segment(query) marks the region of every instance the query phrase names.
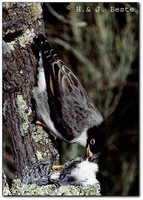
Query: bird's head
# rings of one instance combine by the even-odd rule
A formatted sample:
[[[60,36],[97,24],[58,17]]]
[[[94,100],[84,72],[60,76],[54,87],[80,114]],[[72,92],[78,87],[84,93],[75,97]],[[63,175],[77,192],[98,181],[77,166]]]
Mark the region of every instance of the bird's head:
[[[87,134],[87,146],[86,144],[87,149],[87,153],[86,157],[87,157],[89,161],[93,156],[94,155],[100,152],[104,147],[106,143],[107,139],[107,134],[108,132],[106,123],[105,121],[101,123],[97,128],[97,126],[91,127],[93,128],[88,129]]]

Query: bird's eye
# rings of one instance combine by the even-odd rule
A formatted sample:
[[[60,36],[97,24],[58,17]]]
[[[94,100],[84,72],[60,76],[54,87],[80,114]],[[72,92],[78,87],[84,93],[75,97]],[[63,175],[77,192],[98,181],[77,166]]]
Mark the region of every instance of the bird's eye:
[[[95,139],[91,139],[90,142],[91,145],[94,145],[95,143]]]

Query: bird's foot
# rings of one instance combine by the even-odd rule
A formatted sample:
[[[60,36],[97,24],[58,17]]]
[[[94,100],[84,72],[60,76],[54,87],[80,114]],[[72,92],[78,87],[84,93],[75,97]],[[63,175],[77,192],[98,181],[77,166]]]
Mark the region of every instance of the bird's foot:
[[[41,125],[42,127],[42,123],[38,120],[37,119],[35,123],[38,125]]]

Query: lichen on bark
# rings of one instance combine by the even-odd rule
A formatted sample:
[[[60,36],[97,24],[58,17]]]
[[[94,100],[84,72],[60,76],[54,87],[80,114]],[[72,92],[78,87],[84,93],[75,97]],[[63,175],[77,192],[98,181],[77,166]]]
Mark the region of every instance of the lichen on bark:
[[[15,179],[12,180],[12,188],[9,187],[6,181],[6,176],[3,177],[3,196],[8,196],[71,196],[100,195],[100,185],[82,187],[82,186],[74,187],[76,186],[62,186],[58,187],[53,184],[51,185],[45,185],[39,186],[35,184],[25,184],[21,182],[22,174],[23,170],[31,167],[33,164],[47,160],[55,156],[55,162],[59,162],[59,155],[48,135],[41,127],[33,123],[33,119],[34,113],[32,109],[32,91],[36,82],[36,70],[38,62],[32,48],[33,38],[39,33],[44,33],[44,25],[42,17],[42,9],[40,3],[3,3],[3,36],[5,47],[5,53],[3,56],[3,85],[4,107],[3,111],[4,115],[4,123],[7,130],[6,131],[9,136],[12,140],[12,144],[15,170]]]
[[[72,185],[62,186],[58,187],[53,184],[44,186],[37,186],[36,184],[32,184],[30,185],[24,184],[18,179],[14,179],[13,182],[11,190],[10,188],[9,190],[4,188],[3,193],[4,196],[11,196],[9,195],[16,196],[101,196],[100,186],[101,185],[97,184],[93,186],[89,185],[85,186],[70,186]],[[5,192],[6,191],[8,192]]]

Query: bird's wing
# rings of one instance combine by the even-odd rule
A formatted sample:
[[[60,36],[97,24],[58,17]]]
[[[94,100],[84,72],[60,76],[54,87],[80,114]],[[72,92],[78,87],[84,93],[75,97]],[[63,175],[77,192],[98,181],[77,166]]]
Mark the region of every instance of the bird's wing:
[[[93,110],[96,113],[95,107],[94,107],[85,90],[79,81],[73,73],[65,64],[59,57],[55,50],[50,47],[46,39],[42,36],[40,36],[41,41],[39,46],[41,45],[40,49],[42,52],[43,60],[43,64],[45,75],[46,84],[47,86],[48,102],[50,110],[50,116],[56,128],[63,137],[68,141],[72,141],[75,137],[79,136],[86,126],[88,122],[89,116],[94,118]],[[98,115],[98,110],[97,113]]]

